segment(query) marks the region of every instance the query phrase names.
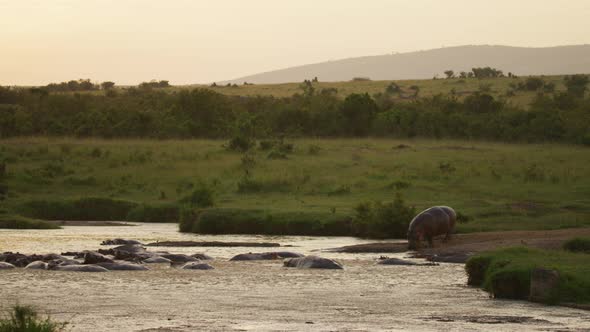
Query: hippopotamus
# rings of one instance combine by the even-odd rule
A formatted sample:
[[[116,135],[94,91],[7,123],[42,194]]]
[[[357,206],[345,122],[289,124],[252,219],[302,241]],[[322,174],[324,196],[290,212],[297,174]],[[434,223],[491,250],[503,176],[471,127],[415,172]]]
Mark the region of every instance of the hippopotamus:
[[[115,270],[118,271],[142,271],[149,270],[148,268],[142,265],[137,264],[133,264],[125,262],[100,262],[102,263],[97,263],[94,265],[99,266],[111,271]]]
[[[30,263],[24,268],[27,269],[42,270],[46,270],[47,268],[47,263],[46,263],[42,261],[35,261]]]
[[[5,262],[0,262],[0,270],[4,270],[13,269],[15,268],[15,266],[9,263]]]
[[[277,255],[278,254],[273,252],[271,253],[255,253],[239,254],[231,258],[230,261],[240,261],[259,260],[272,260],[281,258]]]
[[[201,260],[213,260],[213,257],[207,255],[203,253],[197,253],[189,256]]]
[[[52,270],[64,271],[83,272],[108,272],[109,270],[103,267],[96,265],[68,265],[64,266],[59,265],[51,267]]]
[[[198,261],[198,259],[197,258],[182,254],[160,254],[159,256],[163,257],[172,261],[172,262],[181,263],[191,262]]]
[[[456,221],[456,214],[454,210],[447,206],[434,206],[423,211],[414,217],[409,226],[408,233],[408,237],[409,249],[414,250],[418,248],[422,239],[425,238],[431,247],[433,247],[433,237],[440,235],[445,235],[444,241],[449,240],[452,233],[453,233]]]
[[[112,263],[115,261],[114,260],[102,254],[94,252],[86,252],[84,256],[84,260],[83,264],[88,264],[107,263]]]
[[[207,270],[214,269],[211,265],[197,261],[193,262],[189,262],[185,264],[181,267],[181,269],[196,270]]]
[[[395,258],[383,258],[385,259],[380,259],[378,263],[376,264],[387,265],[392,265],[413,266],[436,266],[439,264],[430,262],[428,263],[418,263],[406,260]]]
[[[330,259],[323,258],[316,256],[307,256],[303,257],[290,258],[284,261],[284,267],[309,268],[334,269],[343,269],[342,265],[335,261]]]
[[[254,253],[240,254],[235,256],[230,259],[230,261],[258,260],[272,260],[277,259],[290,258],[303,257],[304,255],[292,252],[267,252],[265,253]]]
[[[101,242],[101,245],[142,245],[141,241],[126,239],[117,238],[115,239],[111,239],[105,240]]]
[[[169,259],[159,256],[153,256],[149,258],[142,261],[144,263],[150,264],[157,263],[165,263],[170,264],[172,261]]]

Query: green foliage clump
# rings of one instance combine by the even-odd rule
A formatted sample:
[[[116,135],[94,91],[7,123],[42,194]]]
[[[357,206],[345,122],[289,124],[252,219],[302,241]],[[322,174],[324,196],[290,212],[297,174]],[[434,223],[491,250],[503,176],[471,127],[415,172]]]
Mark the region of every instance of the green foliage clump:
[[[194,208],[195,207],[201,208],[213,206],[215,202],[215,193],[213,188],[209,185],[202,182],[197,184],[191,193],[187,196],[180,200],[180,203]]]
[[[172,204],[150,205],[145,204],[141,204],[130,210],[125,220],[137,222],[169,222],[171,223],[179,221],[179,206]]]
[[[563,249],[572,252],[579,252],[586,253],[590,254],[590,238],[583,238],[579,237],[581,238],[576,238],[566,241],[563,246]]]
[[[127,201],[96,197],[88,197],[72,200],[53,201],[49,200],[35,200],[27,202],[22,205],[22,212],[28,217],[50,220],[81,220],[86,221],[90,220],[111,221],[118,221],[125,220],[130,211],[139,204]]]
[[[180,232],[189,232],[205,234],[254,234],[277,235],[306,235],[329,236],[351,236],[351,221],[349,217],[326,212],[272,212],[255,209],[210,208],[201,210],[185,209],[181,212],[181,220],[179,226]]]
[[[0,228],[11,229],[57,229],[61,228],[57,225],[43,220],[32,219],[17,215],[10,214],[5,211],[0,210]]]
[[[353,226],[356,234],[362,236],[380,238],[405,238],[408,230],[409,224],[415,214],[415,208],[406,205],[400,193],[398,193],[393,201],[389,203],[383,203],[378,201],[361,203],[355,207],[355,215],[353,219]]]
[[[54,332],[63,331],[67,323],[61,323],[52,321],[49,317],[45,319],[41,319],[33,308],[29,306],[16,305],[8,315],[8,317],[0,319],[0,332]]]
[[[542,250],[523,247],[514,247],[512,248],[505,248],[478,254],[468,260],[465,267],[468,275],[468,283],[475,286],[479,286],[499,298],[528,299],[531,281],[531,273],[536,268],[544,268],[556,270],[560,277],[559,283],[557,288],[550,298],[544,299],[549,303],[571,302],[576,303],[590,303],[590,267],[587,263],[588,259],[586,254],[575,253],[553,250]]]

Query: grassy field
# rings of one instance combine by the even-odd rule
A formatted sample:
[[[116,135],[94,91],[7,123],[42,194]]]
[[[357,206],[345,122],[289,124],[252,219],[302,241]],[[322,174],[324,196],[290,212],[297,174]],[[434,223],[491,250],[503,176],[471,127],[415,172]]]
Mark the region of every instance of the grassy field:
[[[94,140],[31,138],[0,140],[0,159],[6,162],[5,188],[8,193],[2,203],[9,213],[27,215],[25,206],[32,201],[68,201],[86,197],[97,197],[164,206],[174,204],[191,193],[195,187],[204,184],[215,191],[215,207],[280,212],[301,211],[350,215],[359,203],[373,200],[392,201],[396,192],[401,192],[406,202],[419,210],[434,205],[445,204],[470,217],[470,221],[459,225],[458,232],[528,229],[551,229],[590,226],[590,154],[588,148],[562,145],[520,145],[478,142],[452,141],[364,139],[293,140],[294,152],[283,156],[258,149],[246,155],[224,149],[225,141],[211,140],[163,141],[135,140]]]

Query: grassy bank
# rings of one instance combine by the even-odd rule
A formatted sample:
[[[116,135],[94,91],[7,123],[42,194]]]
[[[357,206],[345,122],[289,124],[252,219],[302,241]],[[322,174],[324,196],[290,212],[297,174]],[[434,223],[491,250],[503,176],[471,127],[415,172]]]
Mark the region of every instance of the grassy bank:
[[[286,212],[270,213],[264,210],[240,209],[207,209],[199,211],[183,211],[179,227],[180,231],[207,234],[254,234],[277,235],[294,235],[347,236],[354,235],[352,220],[349,216],[318,212]]]
[[[586,147],[550,144],[509,144],[448,140],[332,139],[297,139],[288,141],[294,149],[277,159],[268,151],[257,147],[247,154],[229,151],[224,146],[228,141],[214,140],[91,140],[36,138],[0,140],[0,158],[6,165],[3,206],[12,214],[48,219],[72,219],[158,221],[176,221],[177,207],[186,203],[198,186],[204,185],[214,192],[215,208],[259,211],[272,214],[302,211],[324,215],[353,216],[358,205],[363,202],[379,201],[390,202],[400,192],[408,205],[415,206],[417,211],[436,204],[450,205],[469,217],[469,221],[458,226],[458,232],[548,229],[590,226],[590,170],[586,165],[590,163],[590,155]]]
[[[50,222],[29,218],[0,211],[0,228],[13,229],[56,229],[60,228],[60,227]]]
[[[498,298],[529,299],[531,284],[531,274],[535,268],[543,268],[558,271],[559,280],[557,284],[542,301],[549,303],[567,303],[590,304],[590,269],[589,258],[587,254],[562,251],[541,250],[521,247],[507,248],[479,254],[471,258],[466,264],[466,268],[469,278],[468,284],[481,287]]]

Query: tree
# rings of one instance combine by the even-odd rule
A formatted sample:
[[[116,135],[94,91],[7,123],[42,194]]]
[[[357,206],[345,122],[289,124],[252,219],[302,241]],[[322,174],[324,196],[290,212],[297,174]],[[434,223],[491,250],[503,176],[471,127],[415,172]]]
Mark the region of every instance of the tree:
[[[447,79],[450,79],[455,77],[454,71],[452,70],[448,70],[443,73],[445,74]]]
[[[588,75],[580,74],[575,74],[577,75],[565,76],[564,83],[567,89],[568,93],[574,96],[578,97],[583,98],[585,93],[587,89],[587,85],[590,81]]]
[[[460,78],[464,79],[468,77],[468,76],[467,72],[463,71],[461,71],[459,75]]]
[[[100,85],[103,90],[107,90],[112,89],[115,85],[115,83],[110,81],[105,81],[106,82],[102,82]]]
[[[340,106],[340,112],[343,116],[344,122],[343,126],[345,131],[345,134],[355,136],[366,136],[369,132],[374,118],[378,110],[378,108],[374,100],[366,93],[362,94],[351,94],[344,100]]]

